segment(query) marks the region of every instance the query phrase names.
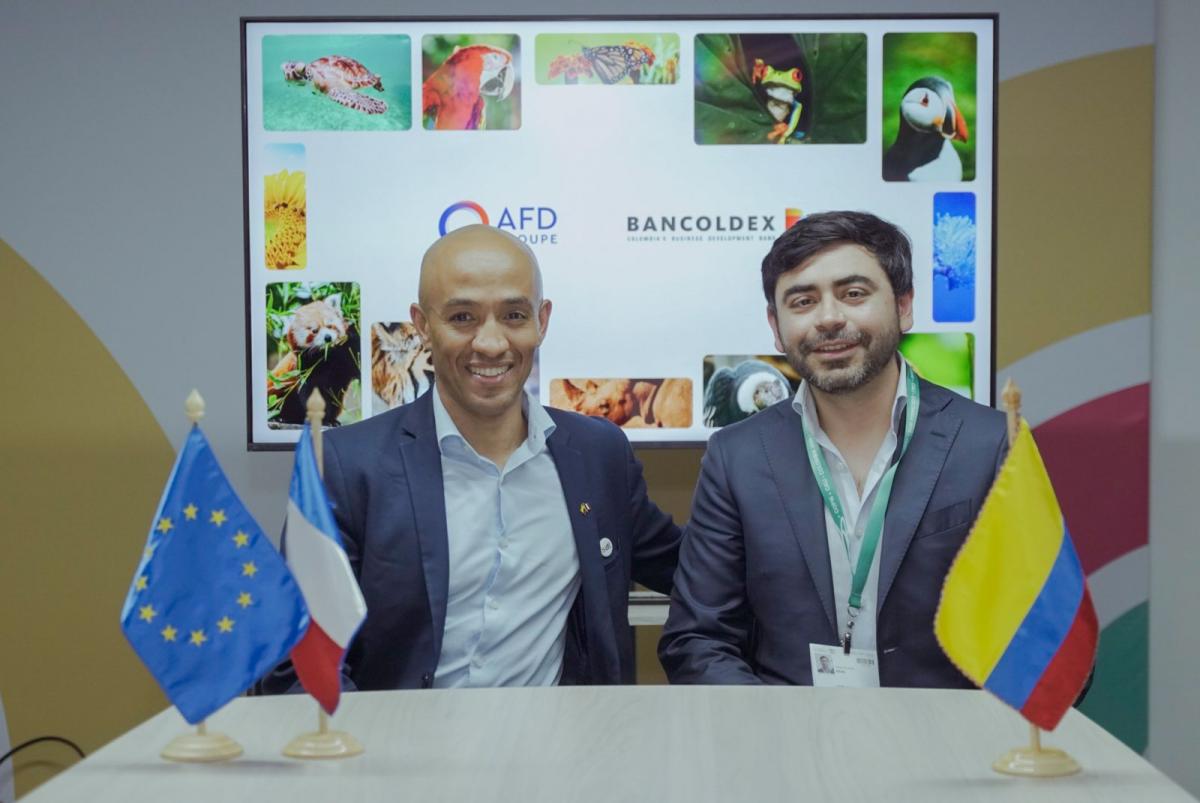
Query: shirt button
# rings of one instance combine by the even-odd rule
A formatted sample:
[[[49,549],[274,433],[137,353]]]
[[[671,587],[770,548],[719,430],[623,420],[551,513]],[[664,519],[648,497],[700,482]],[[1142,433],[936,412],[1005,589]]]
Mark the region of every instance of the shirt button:
[[[482,668],[482,663],[479,657],[473,657],[471,661],[471,666],[476,669]]]
[[[509,545],[509,539],[506,537],[502,537],[499,541],[499,546],[502,548],[507,548]]]
[[[490,609],[495,610],[498,608],[498,602],[493,598],[488,600],[487,604]]]

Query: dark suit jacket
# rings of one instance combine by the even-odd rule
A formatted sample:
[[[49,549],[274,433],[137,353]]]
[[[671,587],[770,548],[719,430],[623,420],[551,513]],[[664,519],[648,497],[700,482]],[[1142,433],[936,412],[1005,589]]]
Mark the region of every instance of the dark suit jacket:
[[[808,464],[800,420],[788,399],[714,435],[709,442],[682,547],[668,621],[658,651],[671,682],[678,683],[812,683],[809,643],[838,644],[834,597],[823,502]],[[897,471],[881,544],[877,613],[877,646],[882,686],[974,687],[943,655],[932,629],[943,580],[987,493],[1007,449],[1005,415],[922,380],[919,414],[914,437]]]
[[[344,428],[327,432],[324,441],[325,482],[344,544],[369,612],[347,655],[344,671],[354,689],[375,690],[430,687],[439,661],[446,614],[449,571],[444,491],[431,394],[427,393],[410,404]],[[669,594],[681,536],[675,524],[648,499],[641,469],[623,432],[607,421],[549,408],[556,428],[547,442],[561,482],[571,520],[581,570],[581,588],[568,617],[562,679],[563,684],[612,684],[634,682],[633,639],[627,616],[630,579]],[[282,666],[260,685],[267,693],[290,690],[296,679],[289,665]],[[603,558],[598,542],[606,536],[613,542],[612,554]]]

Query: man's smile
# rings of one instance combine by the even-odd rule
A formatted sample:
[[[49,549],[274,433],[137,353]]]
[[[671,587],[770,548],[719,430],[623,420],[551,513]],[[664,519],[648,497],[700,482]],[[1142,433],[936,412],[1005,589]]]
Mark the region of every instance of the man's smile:
[[[468,365],[466,370],[477,380],[489,384],[497,383],[501,380],[511,371],[512,367],[511,363],[499,365]]]

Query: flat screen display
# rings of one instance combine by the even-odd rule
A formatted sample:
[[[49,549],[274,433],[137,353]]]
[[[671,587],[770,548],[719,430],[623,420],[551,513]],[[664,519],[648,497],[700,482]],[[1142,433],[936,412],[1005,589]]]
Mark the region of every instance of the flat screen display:
[[[527,385],[541,403],[609,418],[638,444],[699,444],[713,432],[795,392],[800,378],[773,346],[759,268],[774,239],[805,215],[836,209],[866,210],[901,226],[913,245],[914,327],[900,342],[907,360],[926,378],[990,405],[993,385],[995,17],[857,17],[709,18],[243,20],[248,437],[250,448],[290,448],[304,420],[306,396],[317,389],[326,399],[326,425],[338,427],[410,402],[434,382],[431,360],[410,319],[422,253],[442,234],[469,223],[495,225],[526,242],[538,258],[554,313]]]

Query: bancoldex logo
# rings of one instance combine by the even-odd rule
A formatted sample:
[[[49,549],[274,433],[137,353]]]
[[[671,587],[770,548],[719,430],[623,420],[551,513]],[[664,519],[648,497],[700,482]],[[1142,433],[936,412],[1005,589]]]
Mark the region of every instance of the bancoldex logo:
[[[480,223],[509,231],[527,244],[557,244],[557,213],[554,208],[543,206],[505,206],[494,223],[483,206],[473,201],[459,201],[447,207],[441,215],[438,225],[439,235],[444,236],[447,232],[465,225]]]
[[[685,215],[664,215],[628,216],[626,222],[627,232],[647,232],[718,233],[741,232],[777,232],[778,215],[742,214],[738,215],[710,214],[687,214]]]
[[[732,214],[715,213],[628,215],[625,219],[627,241],[635,242],[720,242],[770,241],[798,222],[804,214],[801,209],[790,207],[784,209],[783,221],[778,214],[752,213],[748,212]]]

